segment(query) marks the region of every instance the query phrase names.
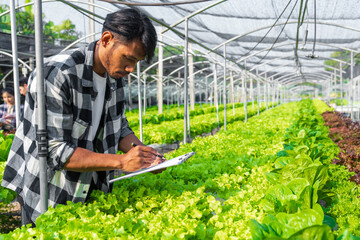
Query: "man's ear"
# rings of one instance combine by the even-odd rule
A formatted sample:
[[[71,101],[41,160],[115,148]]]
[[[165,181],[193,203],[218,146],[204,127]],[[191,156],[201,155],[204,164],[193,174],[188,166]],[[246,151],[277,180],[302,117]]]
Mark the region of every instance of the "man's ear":
[[[101,45],[105,48],[109,45],[112,40],[113,40],[114,36],[110,31],[104,31],[101,37]]]

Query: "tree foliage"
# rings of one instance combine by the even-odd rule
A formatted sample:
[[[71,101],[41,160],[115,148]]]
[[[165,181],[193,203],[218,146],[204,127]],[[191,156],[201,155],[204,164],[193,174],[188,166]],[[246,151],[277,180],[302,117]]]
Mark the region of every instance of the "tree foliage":
[[[61,40],[75,41],[79,37],[79,33],[75,29],[75,25],[68,19],[56,26],[52,21],[43,21],[43,30],[44,40],[49,43],[53,43],[56,39]],[[28,6],[23,10],[18,10],[16,18],[18,28],[16,32],[20,35],[34,35],[35,31],[34,16],[32,6]],[[7,33],[11,33],[11,26],[10,15],[6,14],[0,18],[0,31]],[[0,5],[0,14],[10,9],[8,5]],[[45,17],[43,14],[43,18]]]
[[[337,51],[332,54],[331,55],[332,58],[334,58],[342,60],[350,63],[351,61],[351,55],[350,51],[345,50],[343,51]],[[339,68],[340,67],[340,63],[338,61],[334,60],[326,60],[325,63],[325,65],[330,66],[335,68]],[[360,54],[354,54],[354,64],[356,65],[360,65],[360,58],[359,60]],[[344,64],[343,65],[343,69],[347,69],[349,66],[350,65]],[[327,70],[331,70],[333,69],[327,68],[325,69]]]

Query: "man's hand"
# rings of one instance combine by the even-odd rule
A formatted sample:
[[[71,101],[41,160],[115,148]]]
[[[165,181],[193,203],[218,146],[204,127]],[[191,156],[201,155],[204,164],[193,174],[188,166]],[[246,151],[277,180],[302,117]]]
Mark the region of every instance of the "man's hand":
[[[150,165],[153,166],[154,166],[163,162],[166,161],[165,157],[163,155],[159,154],[158,155],[158,156],[155,161]],[[165,168],[157,170],[151,172],[151,173],[156,174],[157,174],[162,172],[167,169]]]
[[[123,170],[128,172],[132,172],[145,168],[149,167],[153,164],[156,163],[157,158],[156,155],[158,154],[156,150],[150,147],[144,146],[137,146],[132,148],[124,155],[126,156],[121,162],[121,170]]]

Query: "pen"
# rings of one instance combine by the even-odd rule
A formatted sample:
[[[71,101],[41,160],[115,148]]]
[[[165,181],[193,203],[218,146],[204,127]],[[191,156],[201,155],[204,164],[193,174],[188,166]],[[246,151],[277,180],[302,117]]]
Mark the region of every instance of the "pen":
[[[156,156],[162,159],[162,160],[166,160],[164,156],[157,154],[154,155]],[[135,143],[133,142],[132,141],[131,146],[134,147],[139,146]]]

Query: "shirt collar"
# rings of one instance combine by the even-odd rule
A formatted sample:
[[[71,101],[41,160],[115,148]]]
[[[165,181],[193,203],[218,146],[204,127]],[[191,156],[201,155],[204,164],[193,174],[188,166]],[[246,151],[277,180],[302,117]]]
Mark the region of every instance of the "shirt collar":
[[[82,86],[85,87],[93,87],[93,60],[94,52],[96,44],[97,41],[95,41],[91,43],[86,47],[85,48],[85,58],[83,74],[82,79]]]

